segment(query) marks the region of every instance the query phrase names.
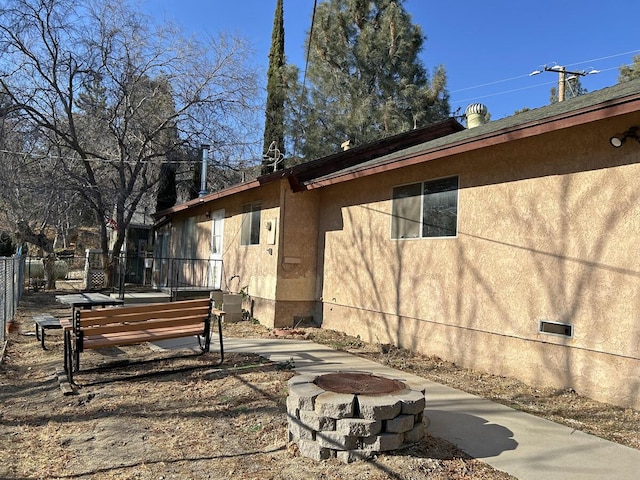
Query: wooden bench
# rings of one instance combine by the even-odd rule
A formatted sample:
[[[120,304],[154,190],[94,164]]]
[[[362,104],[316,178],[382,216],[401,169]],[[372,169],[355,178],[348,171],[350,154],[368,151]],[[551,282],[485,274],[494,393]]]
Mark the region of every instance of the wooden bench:
[[[61,322],[65,332],[64,355],[64,367],[69,382],[73,384],[73,372],[79,371],[80,363],[80,355],[84,350],[118,346],[132,345],[161,340],[197,336],[202,353],[208,352],[210,347],[211,327],[211,317],[216,316],[220,346],[220,365],[224,358],[222,332],[222,323],[225,313],[221,310],[213,308],[211,300],[207,299],[192,300],[131,306],[98,308],[91,310],[76,310],[72,322]]]

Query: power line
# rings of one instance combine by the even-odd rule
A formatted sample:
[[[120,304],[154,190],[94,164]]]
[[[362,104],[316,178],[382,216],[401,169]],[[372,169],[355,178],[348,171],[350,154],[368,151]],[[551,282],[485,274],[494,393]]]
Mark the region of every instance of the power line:
[[[453,90],[448,93],[452,94],[498,84],[529,77],[529,74],[523,75],[507,78],[473,86]],[[573,66],[591,63],[609,59],[617,57],[639,53],[640,49],[606,56],[568,64],[566,66]],[[499,92],[473,98],[477,99],[500,95],[519,91],[540,86],[548,85],[555,82],[545,82],[547,83],[538,84],[533,86]],[[600,72],[604,72],[621,68],[619,66],[603,69],[599,69]],[[472,100],[462,100],[451,102],[456,104],[475,100],[471,99]]]
[[[82,159],[78,157],[66,156],[62,156],[47,154],[46,155],[26,152],[22,152],[0,149],[0,154],[17,155],[31,158],[33,162],[48,160],[75,161],[84,161],[96,163],[115,164],[115,163],[134,164],[142,162],[152,162],[149,160],[121,160],[114,157],[112,159],[106,158],[94,158]],[[165,163],[169,163],[173,165],[192,165],[201,163],[199,159],[187,160],[177,160],[167,161],[157,157],[153,162]],[[255,159],[238,159],[236,163],[241,163],[245,162],[250,163],[255,163]]]
[[[451,101],[450,104],[456,104],[463,103],[474,102],[480,99],[497,96],[540,87],[545,86],[552,85],[556,85],[558,81],[551,81],[549,82],[537,83],[537,84],[519,88],[507,90],[479,96],[475,96],[471,98],[460,100]],[[618,69],[620,67],[613,67],[599,70],[601,72],[605,72]],[[469,87],[464,89],[454,91],[470,90],[476,87]],[[500,83],[508,80],[493,82],[491,83]],[[510,80],[516,79],[522,77],[514,77]],[[529,75],[524,75],[524,77],[529,77]]]
[[[611,55],[594,59],[584,61],[571,64],[567,64],[567,66],[581,65],[582,64],[600,61],[621,56],[633,54],[640,52],[640,48],[639,50],[634,50],[627,52]]]
[[[481,88],[483,87],[506,82],[528,77],[530,75],[526,74],[528,75],[522,75],[501,80],[494,81],[483,84],[478,85],[459,89],[451,91],[450,93],[456,93],[464,91],[471,90],[477,88]]]

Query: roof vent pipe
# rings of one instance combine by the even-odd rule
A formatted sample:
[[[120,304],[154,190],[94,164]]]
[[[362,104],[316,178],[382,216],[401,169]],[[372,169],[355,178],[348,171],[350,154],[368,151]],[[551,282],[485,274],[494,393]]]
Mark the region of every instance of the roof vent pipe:
[[[468,106],[465,111],[466,119],[468,128],[473,128],[485,124],[487,116],[488,110],[486,106],[479,103],[475,103]]]
[[[206,186],[208,163],[208,155],[210,146],[206,144],[202,144],[202,157],[201,180],[201,189],[199,193],[199,197],[204,197],[207,193]]]

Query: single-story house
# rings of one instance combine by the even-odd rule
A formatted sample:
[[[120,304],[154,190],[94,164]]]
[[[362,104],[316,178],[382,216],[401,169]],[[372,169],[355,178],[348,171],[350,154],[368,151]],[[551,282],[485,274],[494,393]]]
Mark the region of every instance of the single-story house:
[[[392,344],[452,361],[462,366],[521,379],[530,384],[572,389],[597,400],[640,410],[640,130],[640,79],[466,129],[454,119],[354,148],[220,191],[158,213],[155,233],[169,256],[218,259],[220,267],[208,279],[221,288],[243,292],[251,302],[253,316],[269,327],[290,326],[310,317],[320,326],[360,336],[365,341]],[[483,115],[478,104],[466,109],[470,115]]]

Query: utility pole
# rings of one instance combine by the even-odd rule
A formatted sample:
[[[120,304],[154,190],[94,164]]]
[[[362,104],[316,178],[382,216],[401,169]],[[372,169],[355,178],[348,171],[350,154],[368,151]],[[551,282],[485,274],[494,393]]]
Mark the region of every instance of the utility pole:
[[[558,73],[558,101],[561,102],[565,100],[566,83],[567,79],[566,75],[568,74],[576,76],[583,76],[600,73],[598,70],[592,69],[589,71],[582,70],[582,71],[567,71],[565,66],[555,65],[551,67],[544,65],[542,70],[536,70],[530,73],[529,76],[537,75],[543,72],[553,72]]]
[[[558,101],[560,102],[564,101],[565,97],[565,87],[566,75],[566,71],[565,67],[561,67],[558,71]]]

